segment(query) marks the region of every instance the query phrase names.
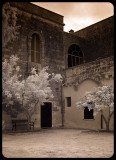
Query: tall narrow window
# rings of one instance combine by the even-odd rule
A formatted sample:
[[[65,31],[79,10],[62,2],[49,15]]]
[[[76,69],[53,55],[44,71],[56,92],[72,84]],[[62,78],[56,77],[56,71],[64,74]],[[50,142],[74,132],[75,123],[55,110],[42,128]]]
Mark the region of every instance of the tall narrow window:
[[[71,107],[71,97],[66,97],[67,103],[67,107]]]
[[[73,44],[69,47],[68,54],[68,67],[71,67],[82,64],[83,62],[83,54],[79,46],[75,44]]]
[[[93,119],[94,118],[93,115],[93,109],[89,110],[88,107],[85,107],[84,112],[84,119]]]
[[[31,47],[31,61],[36,63],[40,63],[40,39],[38,35],[37,34],[33,34],[32,36]]]

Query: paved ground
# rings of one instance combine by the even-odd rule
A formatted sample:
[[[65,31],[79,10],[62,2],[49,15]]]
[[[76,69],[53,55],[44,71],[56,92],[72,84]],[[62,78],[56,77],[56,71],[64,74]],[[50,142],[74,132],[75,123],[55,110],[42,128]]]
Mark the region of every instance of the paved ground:
[[[108,158],[112,156],[114,151],[114,138],[113,133],[99,132],[89,131],[85,130],[69,129],[45,129],[37,132],[19,133],[3,134],[2,141],[2,151],[4,156],[8,158],[55,158],[70,158],[68,157],[75,158]]]

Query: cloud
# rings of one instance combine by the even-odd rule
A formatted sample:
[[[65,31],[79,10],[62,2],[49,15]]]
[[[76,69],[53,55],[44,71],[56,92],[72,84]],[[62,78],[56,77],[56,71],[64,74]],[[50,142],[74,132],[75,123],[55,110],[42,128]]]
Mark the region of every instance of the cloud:
[[[64,26],[65,31],[69,31],[71,29],[78,30],[85,27],[102,20],[113,15],[114,13],[114,9],[113,5],[109,2],[32,2],[35,4],[49,10],[64,16],[64,18],[65,28]]]
[[[75,3],[73,2],[74,3],[70,2],[32,2],[32,3],[44,8],[44,7],[49,10],[62,15],[66,15],[70,14],[70,11],[73,10],[71,9],[75,7]]]
[[[73,18],[65,19],[64,24],[65,22],[64,30],[68,32],[71,28],[72,29],[75,31],[79,30],[88,26],[95,23],[94,19],[90,17],[88,17],[84,19],[82,18]]]

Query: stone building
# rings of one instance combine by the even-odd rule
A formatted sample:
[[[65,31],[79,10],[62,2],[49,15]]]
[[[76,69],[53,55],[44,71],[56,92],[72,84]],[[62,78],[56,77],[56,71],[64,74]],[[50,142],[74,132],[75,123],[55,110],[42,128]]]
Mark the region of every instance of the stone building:
[[[114,77],[113,73],[114,69],[113,59],[114,51],[113,41],[114,31],[114,18],[113,16],[92,25],[76,32],[72,31],[68,32],[64,32],[63,29],[64,24],[63,21],[63,16],[55,13],[48,10],[27,2],[10,2],[10,9],[15,12],[17,16],[17,20],[16,25],[20,26],[18,30],[18,38],[14,41],[8,42],[7,46],[3,47],[3,57],[8,56],[12,54],[16,54],[20,57],[21,61],[20,65],[24,74],[30,70],[30,67],[35,66],[39,69],[45,66],[49,66],[49,73],[59,73],[63,75],[64,81],[64,85],[62,86],[56,83],[52,84],[51,87],[53,91],[54,97],[53,99],[49,99],[46,101],[44,106],[39,105],[35,113],[32,117],[32,119],[35,123],[35,128],[48,127],[59,127],[64,125],[66,127],[81,128],[98,129],[105,128],[105,125],[101,118],[101,115],[99,114],[94,117],[84,118],[84,111],[80,111],[75,107],[75,103],[81,99],[84,95],[86,91],[90,91],[93,90],[93,87],[97,87],[101,85],[109,84],[113,85],[113,81]],[[11,129],[11,119],[24,119],[24,114],[22,113],[15,114],[11,111],[7,112],[3,110],[3,119],[5,123],[5,129]],[[110,128],[113,129],[113,116],[110,123]],[[105,110],[106,116],[107,116],[109,110]]]

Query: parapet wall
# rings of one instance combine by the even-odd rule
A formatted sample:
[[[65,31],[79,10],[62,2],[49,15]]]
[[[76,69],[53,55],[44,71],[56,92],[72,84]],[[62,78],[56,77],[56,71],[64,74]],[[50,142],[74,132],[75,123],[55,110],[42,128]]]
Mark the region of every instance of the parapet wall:
[[[114,62],[113,57],[106,57],[108,58],[101,59],[91,62],[87,63],[77,66],[67,69],[65,74],[66,74],[65,86],[73,86],[78,87],[78,85],[82,82],[87,79],[90,79],[96,81],[97,83],[102,85],[102,80],[105,79],[109,79],[114,77]]]

